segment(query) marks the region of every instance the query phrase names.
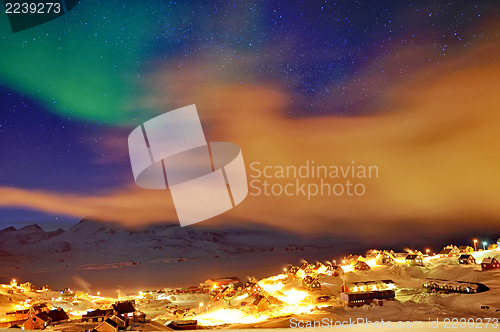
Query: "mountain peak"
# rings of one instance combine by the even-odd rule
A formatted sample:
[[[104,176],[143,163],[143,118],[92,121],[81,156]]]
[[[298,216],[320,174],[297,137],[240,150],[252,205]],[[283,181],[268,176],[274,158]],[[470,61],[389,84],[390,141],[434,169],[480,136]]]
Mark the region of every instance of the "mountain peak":
[[[37,224],[33,224],[31,225],[27,225],[18,230],[22,231],[43,231],[43,229]]]
[[[0,233],[16,231],[18,230],[14,227],[12,226],[5,228],[1,230],[0,229]]]

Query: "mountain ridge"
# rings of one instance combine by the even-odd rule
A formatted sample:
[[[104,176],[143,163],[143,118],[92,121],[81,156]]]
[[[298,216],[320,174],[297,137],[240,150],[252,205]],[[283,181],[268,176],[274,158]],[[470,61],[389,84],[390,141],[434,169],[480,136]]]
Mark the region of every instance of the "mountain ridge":
[[[156,224],[138,228],[129,228],[117,223],[87,219],[83,219],[66,230],[46,231],[37,224],[25,226],[19,229],[8,227],[0,231],[0,250],[3,258],[8,258],[13,267],[30,264],[39,265],[48,268],[62,265],[68,267],[94,266],[129,263],[140,264],[219,258],[251,253],[260,253],[276,251],[295,251],[310,248],[322,248],[320,244],[311,244],[298,235],[275,229],[265,228],[249,224],[243,224],[221,228],[211,226],[181,227],[173,223]]]

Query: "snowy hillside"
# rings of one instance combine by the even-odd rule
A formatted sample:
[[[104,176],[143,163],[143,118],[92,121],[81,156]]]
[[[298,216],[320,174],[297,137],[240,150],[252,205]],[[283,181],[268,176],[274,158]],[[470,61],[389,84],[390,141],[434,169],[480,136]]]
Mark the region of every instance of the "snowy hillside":
[[[47,232],[37,225],[26,226],[20,229],[10,227],[0,231],[0,256],[5,263],[2,268],[17,269],[28,266],[32,269],[42,266],[46,269],[59,265],[76,266],[92,265],[106,267],[102,264],[126,264],[165,263],[209,258],[226,257],[239,254],[278,251],[293,251],[312,248],[295,235],[269,229],[253,228],[251,226],[227,228],[217,230],[204,227],[183,228],[172,224],[155,225],[140,229],[128,229],[118,224],[87,220],[83,220],[66,231],[62,230]]]

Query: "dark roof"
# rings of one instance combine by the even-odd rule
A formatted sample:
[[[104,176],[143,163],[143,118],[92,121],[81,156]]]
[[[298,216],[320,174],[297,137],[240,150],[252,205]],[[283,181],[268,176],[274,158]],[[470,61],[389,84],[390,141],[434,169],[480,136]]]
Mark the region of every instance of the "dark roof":
[[[462,245],[464,246],[459,246],[459,248],[460,250],[465,249],[466,249],[471,246]]]
[[[489,257],[488,258],[484,258],[482,261],[482,264],[493,264],[496,260],[495,258]]]
[[[394,298],[396,293],[392,290],[380,290],[378,291],[370,291],[351,293],[340,293],[345,295],[341,296],[344,297],[348,299],[348,301],[370,300],[377,299],[381,299]]]
[[[364,261],[357,261],[355,265],[353,266],[357,267],[366,266],[370,266]]]
[[[63,309],[59,308],[59,309],[52,310],[48,312],[48,316],[52,319],[52,322],[57,322],[59,321],[68,320],[69,318],[65,311]]]
[[[109,316],[113,314],[113,309],[107,309],[105,310],[97,309],[92,311],[86,312],[88,313],[82,316],[83,317],[94,317],[105,316]]]
[[[264,298],[265,300],[265,297],[261,295],[258,295],[253,303],[253,305],[257,306]]]
[[[442,250],[439,254],[444,254],[442,255],[447,254],[448,254],[453,250],[449,248],[447,250],[446,248]]]
[[[110,325],[115,328],[119,327],[118,326],[118,324],[114,321],[109,318],[108,318],[102,323],[106,323]]]
[[[41,319],[41,320],[46,322],[47,321],[50,319],[51,319],[47,313],[43,312],[40,313],[35,316]]]
[[[114,310],[120,314],[135,312],[136,311],[133,305],[130,301],[125,301],[127,302],[119,302],[112,305],[113,310]]]
[[[473,259],[473,256],[469,254],[463,254],[458,258],[461,259],[469,259],[471,256]]]
[[[409,260],[413,260],[417,259],[417,257],[421,256],[417,254],[408,254],[405,259]]]

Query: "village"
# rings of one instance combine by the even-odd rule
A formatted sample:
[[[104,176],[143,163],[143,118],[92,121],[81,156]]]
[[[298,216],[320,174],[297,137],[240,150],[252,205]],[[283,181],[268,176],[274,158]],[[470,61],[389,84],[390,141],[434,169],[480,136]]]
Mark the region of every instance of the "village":
[[[117,297],[108,297],[99,293],[73,289],[53,290],[48,286],[37,287],[27,281],[23,282],[13,279],[8,283],[0,285],[0,328],[59,331],[88,331],[95,332],[184,330],[216,327],[221,328],[253,327],[261,324],[274,322],[273,327],[287,327],[286,319],[313,315],[328,316],[334,314],[355,315],[361,306],[377,315],[384,314],[389,321],[397,306],[410,305],[426,309],[438,304],[441,308],[445,302],[448,311],[476,317],[500,318],[500,306],[497,299],[500,294],[500,239],[494,243],[479,242],[475,238],[470,245],[448,245],[438,252],[433,252],[429,249],[398,252],[391,250],[370,250],[363,255],[349,255],[340,259],[323,262],[305,262],[281,266],[281,273],[259,280],[251,276],[244,280],[238,277],[213,278],[202,281],[199,285],[182,288],[167,288],[155,290],[141,290],[134,294],[121,294]],[[464,313],[464,301],[469,303]]]

